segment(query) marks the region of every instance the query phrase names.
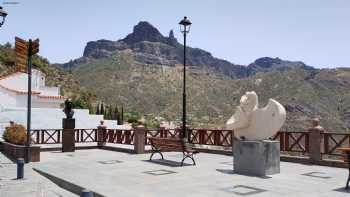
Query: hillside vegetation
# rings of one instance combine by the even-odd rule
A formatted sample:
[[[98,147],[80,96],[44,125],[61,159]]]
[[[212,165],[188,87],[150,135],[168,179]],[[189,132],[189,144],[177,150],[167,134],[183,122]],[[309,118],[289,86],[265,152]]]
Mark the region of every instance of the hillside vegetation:
[[[300,68],[293,68],[282,71],[278,70],[258,73],[249,77],[241,79],[233,79],[220,73],[195,67],[189,67],[187,88],[188,114],[191,125],[198,127],[223,127],[227,119],[233,114],[241,96],[247,91],[256,91],[259,96],[260,107],[265,106],[269,98],[274,98],[283,104],[288,111],[287,120],[284,128],[294,130],[304,130],[310,126],[310,119],[314,117],[321,117],[322,125],[331,131],[344,132],[349,125],[350,105],[350,69],[316,70],[311,70]],[[175,120],[180,121],[182,109],[182,66],[143,65],[135,60],[133,52],[130,50],[116,51],[107,58],[91,59],[86,59],[84,63],[76,64],[72,70],[74,78],[78,80],[80,84],[95,91],[98,97],[107,103],[120,103],[130,110],[134,110],[146,115],[164,117],[169,120]]]

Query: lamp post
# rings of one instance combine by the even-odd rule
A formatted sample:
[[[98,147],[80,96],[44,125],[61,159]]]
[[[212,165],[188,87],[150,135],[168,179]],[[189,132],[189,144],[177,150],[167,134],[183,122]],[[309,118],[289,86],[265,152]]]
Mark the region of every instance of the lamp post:
[[[6,16],[7,16],[7,12],[4,10],[3,9],[0,5],[0,27],[4,24]]]
[[[186,37],[190,30],[190,27],[192,23],[188,20],[186,16],[179,22],[181,34],[182,33],[183,33],[184,39],[184,46],[183,73],[183,105],[182,124],[182,138],[188,139],[188,134],[186,126]]]

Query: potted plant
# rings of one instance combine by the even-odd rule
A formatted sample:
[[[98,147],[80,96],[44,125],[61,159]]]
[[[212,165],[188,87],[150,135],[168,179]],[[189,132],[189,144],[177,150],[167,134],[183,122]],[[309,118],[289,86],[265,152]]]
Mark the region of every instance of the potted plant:
[[[26,147],[25,145],[27,141],[27,133],[26,129],[23,125],[14,123],[15,122],[10,122],[10,126],[6,127],[4,132],[3,134],[3,138],[6,142],[2,142],[3,146],[4,153],[10,158],[15,160],[19,158],[24,158],[25,156],[26,151]],[[30,146],[30,161],[34,162],[36,161],[40,161],[40,146]],[[30,141],[32,142],[31,138]]]

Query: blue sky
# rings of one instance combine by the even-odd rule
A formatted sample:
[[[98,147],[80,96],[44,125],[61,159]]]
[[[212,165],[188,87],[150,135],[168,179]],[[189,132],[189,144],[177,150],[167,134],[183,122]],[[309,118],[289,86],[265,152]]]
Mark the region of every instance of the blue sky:
[[[168,35],[169,29],[174,29],[175,35],[181,43],[182,39],[177,22],[186,14],[193,24],[188,39],[189,46],[203,48],[217,57],[225,59],[237,64],[248,64],[260,57],[268,56],[291,60],[299,60],[316,67],[350,67],[350,0],[221,0],[178,0],[174,1],[158,0],[39,0],[0,0],[0,5],[4,7],[9,14],[6,22],[0,30],[0,43],[13,42],[15,35],[24,38],[40,38],[41,47],[40,54],[46,57],[53,63],[62,63],[82,56],[85,44],[89,41],[101,39],[117,40],[125,37],[140,20],[148,21],[160,30],[164,35]],[[18,4],[9,4],[3,2],[18,2]]]

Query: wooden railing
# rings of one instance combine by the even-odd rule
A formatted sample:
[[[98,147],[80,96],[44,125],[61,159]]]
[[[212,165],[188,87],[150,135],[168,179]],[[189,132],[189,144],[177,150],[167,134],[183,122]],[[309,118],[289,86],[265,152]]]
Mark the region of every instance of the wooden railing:
[[[326,132],[322,134],[323,138],[322,143],[321,141],[322,154],[326,155],[341,156],[342,156],[342,153],[341,152],[337,150],[337,148],[346,147],[350,147],[350,133],[334,133]]]
[[[75,129],[75,140],[78,144],[79,143],[96,142],[97,140],[97,129]]]
[[[228,147],[232,146],[232,142],[233,132],[230,130],[206,129],[188,129],[188,141],[193,144],[202,145],[208,145]],[[309,132],[299,132],[281,131],[271,138],[271,139],[280,141],[280,150],[288,153],[292,153],[294,152],[304,154],[309,154],[310,150],[310,142],[312,142]],[[344,147],[350,147],[350,133],[339,133],[323,132],[320,137],[321,141],[320,146],[321,153],[326,156],[342,156],[341,152],[337,151],[337,148]],[[62,129],[41,129],[37,130],[32,130],[31,134],[32,142],[35,144],[60,144],[62,141]],[[103,134],[103,141],[108,143],[121,144],[133,144],[134,140],[134,129],[124,130],[110,129],[106,129]],[[145,133],[146,137],[145,145],[149,145],[148,137],[163,137],[172,138],[180,136],[181,130],[179,129],[161,129],[147,129]],[[75,139],[77,143],[97,142],[97,129],[75,129]]]
[[[207,145],[224,146],[224,147],[233,145],[232,144],[232,130],[226,130],[208,129],[189,129],[189,137],[188,141],[193,144],[203,145]]]
[[[62,129],[41,129],[39,130],[32,130],[31,133],[32,143],[37,144],[57,144],[61,143],[61,137]]]
[[[279,131],[276,135],[272,137],[273,140],[277,140],[280,141],[280,151],[293,152],[308,153],[309,151],[309,132],[289,132]]]
[[[60,144],[62,141],[62,129],[40,129],[36,130],[32,130],[31,133],[32,143],[35,144]],[[74,129],[75,135],[75,140],[77,143],[81,143],[96,142],[97,138],[97,129]]]
[[[155,129],[147,129],[145,135],[146,133],[146,144],[149,145],[150,145],[149,139],[147,138],[152,137],[157,137],[168,138],[172,138],[179,137],[180,135],[181,130],[179,129],[170,129],[159,128]]]
[[[134,142],[134,130],[125,130],[111,129],[107,129],[104,133],[103,140],[104,142],[118,144],[133,144]]]
[[[227,146],[231,146],[232,136],[232,132],[231,130],[227,130],[205,129],[188,129],[188,142],[192,143],[193,144],[206,145]],[[181,132],[181,129],[164,129],[160,128],[158,129],[148,129],[146,132],[146,144],[150,144],[148,139],[149,137],[153,137],[172,138],[179,137]]]

